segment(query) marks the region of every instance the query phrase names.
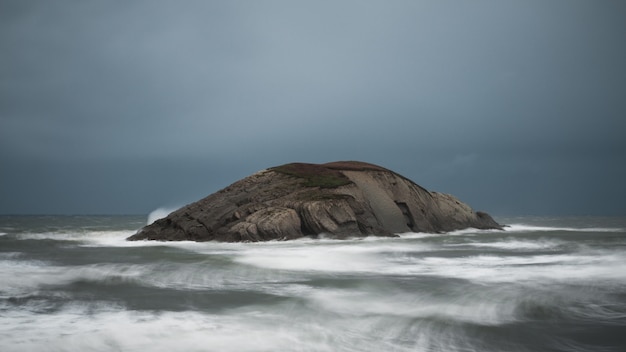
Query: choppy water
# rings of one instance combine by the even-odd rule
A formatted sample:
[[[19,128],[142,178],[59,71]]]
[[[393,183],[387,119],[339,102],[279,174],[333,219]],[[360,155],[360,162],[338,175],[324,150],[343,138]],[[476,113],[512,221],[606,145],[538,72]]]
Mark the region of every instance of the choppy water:
[[[183,242],[175,243],[127,242],[123,240],[146,222],[144,217],[0,217],[0,351],[439,351],[626,351],[626,218],[511,218],[498,220],[512,225],[505,232],[468,230],[443,235],[405,234],[400,238],[371,238],[342,241],[328,240],[236,244]]]

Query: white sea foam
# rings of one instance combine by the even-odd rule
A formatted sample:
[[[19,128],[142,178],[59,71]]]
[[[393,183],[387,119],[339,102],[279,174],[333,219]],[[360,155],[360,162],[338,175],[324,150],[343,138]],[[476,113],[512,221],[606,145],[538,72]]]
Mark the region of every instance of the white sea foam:
[[[285,247],[280,249],[267,247],[247,248],[242,247],[233,253],[236,262],[256,266],[261,268],[313,272],[407,275],[425,275],[465,279],[486,282],[501,282],[559,280],[626,280],[626,271],[618,269],[626,266],[626,254],[616,251],[604,251],[600,253],[592,251],[568,254],[545,253],[540,255],[516,256],[479,255],[458,257],[435,256],[427,254],[434,249],[457,248],[455,244],[442,247],[437,247],[404,241],[398,241],[398,246],[387,243],[378,247],[368,247],[361,244],[327,246],[323,245]],[[478,247],[533,250],[542,249],[548,250],[559,246],[562,242],[555,240],[525,241],[509,239],[505,241],[488,243],[469,243]]]
[[[117,231],[102,231],[80,230],[73,230],[75,231],[52,232],[30,233],[25,233],[21,234],[16,238],[21,239],[28,239],[41,240],[48,239],[64,241],[91,241],[95,242],[111,240],[123,239],[135,233],[132,231],[125,230]]]
[[[4,352],[23,351],[109,351],[113,350],[134,351],[290,351],[346,351],[387,350],[384,346],[391,347],[396,351],[409,351],[413,348],[390,344],[392,340],[402,333],[403,326],[392,327],[379,319],[363,319],[356,325],[346,325],[346,320],[340,317],[322,319],[313,313],[307,317],[278,314],[264,310],[243,310],[217,315],[198,312],[166,312],[156,313],[118,310],[114,307],[102,309],[94,313],[92,307],[76,305],[59,313],[39,316],[34,320],[32,314],[22,311],[12,311],[0,324],[0,346]],[[380,334],[382,326],[386,335]],[[337,334],[338,329],[344,333]]]
[[[431,233],[430,233],[408,232],[406,233],[402,233],[398,234],[399,237],[405,239],[420,239],[434,237],[441,236],[441,234]],[[374,237],[372,238],[376,238],[378,237]]]
[[[523,240],[512,238],[507,238],[501,241],[491,242],[470,242],[453,245],[451,246],[467,246],[489,248],[495,248],[511,250],[539,250],[552,249],[564,244],[565,242],[557,240],[540,239],[536,240]]]
[[[376,263],[371,261],[368,255],[351,251],[344,251],[331,248],[311,248],[304,247],[300,248],[292,248],[280,251],[256,250],[251,250],[245,251],[237,256],[235,260],[240,263],[253,265],[271,269],[310,271],[339,272],[370,272],[376,270]]]
[[[52,265],[48,263],[39,261],[0,261],[0,282],[4,283],[0,289],[0,295],[4,297],[18,296],[30,293],[44,286],[51,285],[63,285],[80,280],[93,281],[100,281],[115,278],[119,280],[130,279],[139,277],[147,271],[145,266],[137,265],[115,264],[97,264],[84,266],[70,267]]]
[[[127,241],[126,239],[137,232],[133,230],[103,231],[79,230],[73,230],[75,231],[55,232],[29,233],[24,233],[17,236],[18,239],[29,240],[54,240],[75,242],[77,246],[92,247],[136,247],[163,246],[166,242],[156,241]],[[173,246],[181,246],[190,241],[180,241],[182,242],[168,243]]]
[[[462,331],[447,329],[443,331],[426,322],[416,324],[412,320],[396,315],[388,317],[377,314],[376,310],[386,312],[390,307],[373,307],[374,314],[358,315],[342,312],[327,314],[328,298],[321,298],[324,312],[306,307],[290,306],[240,308],[218,314],[212,314],[195,311],[169,312],[126,311],[115,305],[97,304],[73,304],[56,313],[36,316],[25,310],[12,310],[0,320],[0,348],[3,352],[24,351],[108,351],[112,350],[135,351],[298,351],[367,351],[374,350],[413,351],[418,350],[441,351],[473,351],[463,345],[465,337]],[[304,309],[298,313],[294,309]]]
[[[414,232],[402,233],[398,234],[400,238],[411,239],[415,239],[436,237],[447,236],[469,236],[467,237],[488,233],[499,232],[502,230],[494,229],[485,229],[467,228],[443,233],[432,233]]]
[[[415,259],[413,263],[406,268],[409,273],[457,278],[483,282],[551,282],[602,281],[609,280],[617,283],[626,282],[626,271],[622,270],[626,265],[626,256],[622,253],[606,253],[601,256],[590,254],[567,255],[563,254],[527,256],[502,256],[482,255],[459,258],[430,257]]]
[[[46,263],[35,261],[20,261],[4,260],[0,262],[0,281],[2,284],[0,287],[0,297],[9,297],[24,294],[29,292],[38,286],[41,282],[46,283],[54,282],[54,278],[49,278],[54,271],[46,267]]]
[[[136,233],[136,231],[92,231],[94,232],[87,233],[82,237],[77,240],[81,241],[81,246],[92,247],[139,247],[162,246],[164,242],[156,241],[127,241],[126,239]]]
[[[311,272],[441,276],[487,282],[513,282],[519,280],[592,280],[596,279],[619,280],[626,279],[626,272],[615,268],[626,267],[626,255],[615,251],[598,253],[582,247],[585,252],[566,254],[549,253],[565,243],[561,240],[541,238],[533,240],[510,237],[489,242],[477,240],[439,244],[428,240],[431,235],[419,234],[406,234],[399,238],[379,238],[372,240],[355,239],[346,241],[305,239],[285,242],[243,243],[125,241],[132,231],[92,231],[81,233],[63,233],[23,234],[23,238],[74,240],[82,246],[134,247],[141,246],[169,246],[210,256],[220,256],[252,268],[298,272]],[[79,270],[25,263],[15,264],[2,272],[12,274],[2,278],[2,282],[14,282],[15,287],[31,287],[37,282],[44,284],[87,278],[94,280],[111,275],[134,277],[147,285],[159,287],[183,287],[189,289],[201,289],[226,285],[238,280],[245,285],[248,273],[226,273],[209,269],[201,264],[188,264],[182,267],[130,266],[109,267],[103,264],[83,267]],[[520,256],[479,255],[458,257],[437,256],[437,250],[455,250],[467,246],[481,248],[496,248],[508,250],[540,250],[548,252],[542,255]],[[270,279],[265,270],[255,273],[266,279]],[[12,257],[19,254],[3,254]]]
[[[208,350],[223,351],[276,351],[294,342],[286,335],[269,324],[264,328],[262,324],[249,323],[245,320],[255,317],[219,316],[208,315],[192,312],[155,314],[147,312],[133,312],[112,310],[89,314],[87,309],[79,306],[59,314],[40,316],[34,321],[30,315],[8,317],[12,325],[3,327],[0,331],[2,350],[6,352],[15,351],[109,351],[113,350],[136,351],[204,351]]]
[[[97,264],[77,266],[58,266],[41,261],[2,260],[0,264],[0,297],[13,297],[26,295],[51,285],[60,286],[80,281],[99,282],[113,282],[118,283],[126,281],[140,284],[146,287],[166,288],[181,290],[231,289],[240,290],[247,289],[256,285],[263,285],[271,293],[276,292],[275,284],[295,280],[296,277],[274,272],[262,271],[253,267],[223,268],[213,268],[205,262],[180,264],[157,262],[146,264]]]
[[[466,292],[457,299],[452,301],[445,298],[428,295],[386,292],[374,292],[365,289],[343,290],[335,289],[315,290],[308,296],[316,305],[320,309],[348,316],[364,317],[374,315],[413,319],[418,318],[433,318],[454,321],[468,322],[484,325],[498,325],[518,320],[516,311],[516,305],[511,302],[510,297],[493,295],[488,301],[478,294],[470,292]]]

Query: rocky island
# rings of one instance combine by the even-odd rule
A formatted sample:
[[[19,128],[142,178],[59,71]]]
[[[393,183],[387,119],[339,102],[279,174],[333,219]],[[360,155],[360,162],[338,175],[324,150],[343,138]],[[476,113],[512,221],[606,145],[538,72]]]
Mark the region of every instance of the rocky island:
[[[352,161],[342,161],[323,164],[293,163],[262,170],[196,202],[183,207],[145,227],[127,240],[198,241],[248,242],[275,240],[286,240],[322,235],[337,239],[368,236],[393,236],[398,233],[415,232],[442,233],[466,228],[489,229],[502,229],[501,225],[485,212],[477,212],[451,195],[429,191],[393,171],[368,163]]]

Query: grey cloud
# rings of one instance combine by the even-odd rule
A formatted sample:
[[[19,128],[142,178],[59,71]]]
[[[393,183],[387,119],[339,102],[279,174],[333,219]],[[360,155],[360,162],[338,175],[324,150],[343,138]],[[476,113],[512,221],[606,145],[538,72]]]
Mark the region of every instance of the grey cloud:
[[[102,178],[101,190],[125,188],[124,196],[147,199],[123,211],[147,211],[159,201],[149,199],[140,180],[152,178],[155,189],[182,182],[175,172],[158,172],[160,165],[171,165],[205,175],[163,194],[163,203],[194,191],[206,193],[260,168],[294,160],[320,162],[338,159],[361,159],[390,167],[427,186],[469,197],[468,202],[513,212],[533,212],[531,195],[554,194],[539,211],[568,212],[556,199],[599,179],[598,193],[587,192],[595,205],[601,203],[596,193],[610,200],[600,213],[619,206],[614,195],[625,195],[624,187],[614,181],[625,175],[624,167],[615,166],[625,157],[626,69],[625,21],[626,5],[619,1],[525,1],[521,2],[335,1],[298,2],[286,1],[182,1],[84,2],[62,1],[3,1],[0,5],[0,50],[8,55],[0,55],[0,159],[15,169],[5,175],[17,187],[10,197],[29,199],[19,210],[28,212],[28,204],[42,202],[41,197],[29,194],[22,174],[28,173],[40,192],[61,192],[81,204],[79,170],[96,170],[109,176],[110,186]],[[110,212],[117,207],[113,198],[92,208]],[[2,202],[0,212],[13,212],[13,200]],[[525,199],[516,206],[515,197],[500,195],[509,191]],[[55,175],[59,182],[45,185],[46,175]],[[38,167],[43,171],[34,177],[31,170]],[[55,168],[60,164],[75,174]],[[128,174],[112,171],[124,167]],[[68,205],[64,211],[80,208]]]

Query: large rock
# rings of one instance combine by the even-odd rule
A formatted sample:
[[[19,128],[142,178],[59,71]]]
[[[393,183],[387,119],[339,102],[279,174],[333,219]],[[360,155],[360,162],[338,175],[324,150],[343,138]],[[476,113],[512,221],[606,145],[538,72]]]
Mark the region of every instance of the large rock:
[[[284,240],[323,234],[334,239],[359,236],[392,236],[399,233],[414,232],[441,233],[465,228],[492,229],[502,229],[487,213],[474,211],[467,205],[450,195],[427,191],[403,176],[378,166],[366,163],[350,161],[321,164],[294,163],[263,170],[241,180],[210,196],[181,208],[145,227],[127,239],[132,240],[170,240],[223,241],[231,242],[250,241]]]

